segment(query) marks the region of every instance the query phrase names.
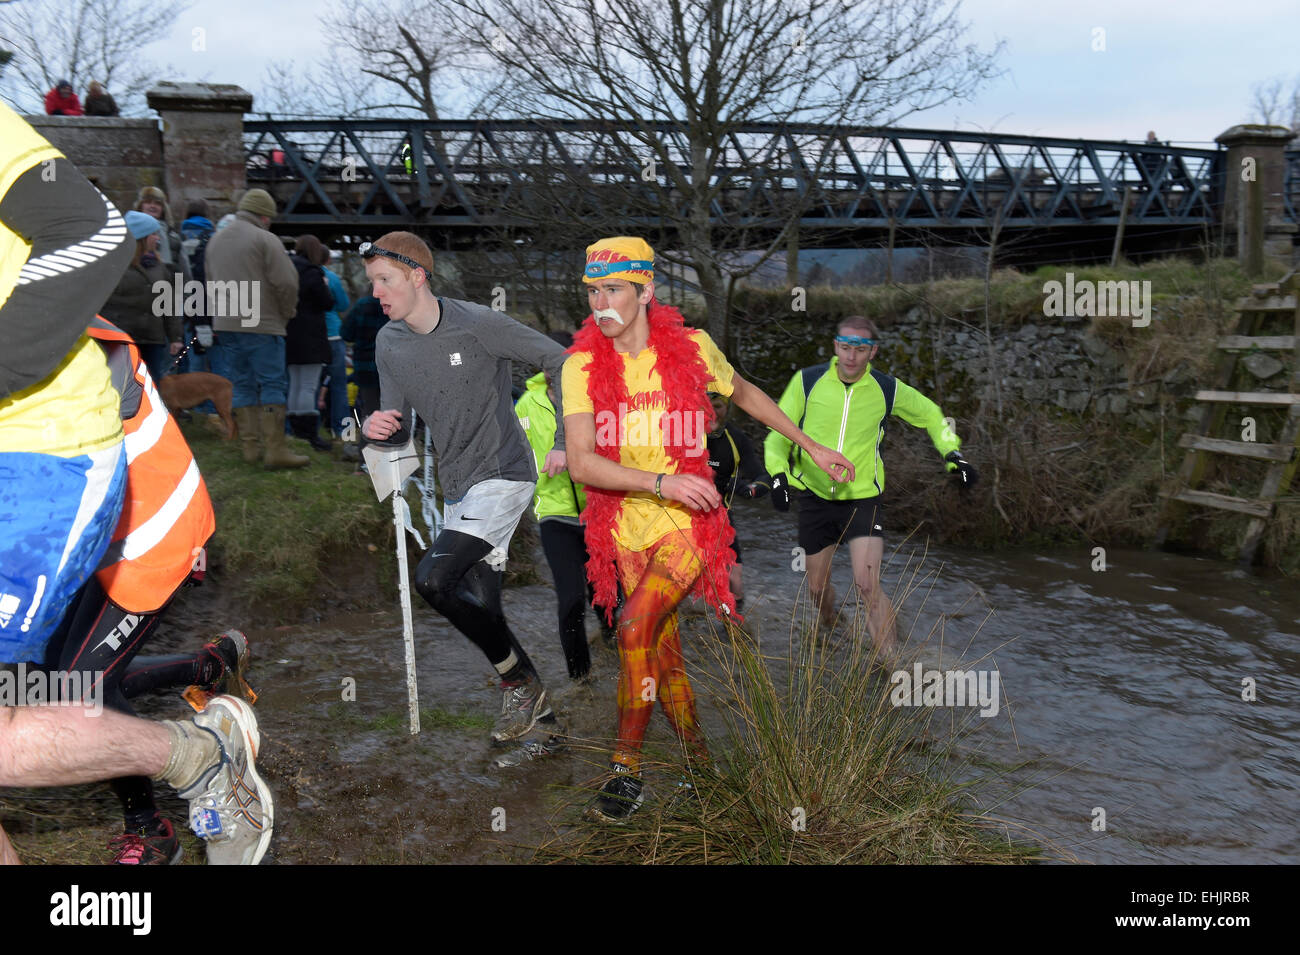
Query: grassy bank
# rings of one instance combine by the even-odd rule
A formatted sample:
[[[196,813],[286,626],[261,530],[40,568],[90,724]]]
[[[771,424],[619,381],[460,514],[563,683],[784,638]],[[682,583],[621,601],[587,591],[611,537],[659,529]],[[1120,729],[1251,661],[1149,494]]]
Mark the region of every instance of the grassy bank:
[[[310,450],[306,443],[291,438],[290,447],[312,458],[309,467],[273,472],[243,462],[238,443],[222,440],[199,415],[183,427],[213,501],[218,526],[208,548],[210,585],[234,602],[272,616],[277,624],[290,621],[310,605],[340,609],[370,609],[373,598],[396,595],[396,578],[391,507],[377,500],[366,475],[354,473],[355,464]]]

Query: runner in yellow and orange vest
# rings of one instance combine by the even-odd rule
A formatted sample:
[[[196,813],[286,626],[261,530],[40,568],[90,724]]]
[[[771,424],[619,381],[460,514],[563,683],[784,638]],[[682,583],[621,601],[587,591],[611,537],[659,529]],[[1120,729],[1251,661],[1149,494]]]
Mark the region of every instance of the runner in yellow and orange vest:
[[[130,257],[127,229],[120,214],[66,158],[9,107],[0,102],[0,340],[5,344],[0,353],[0,664],[41,661],[50,636],[74,596],[100,560],[120,511],[125,480],[122,425],[103,353],[85,334],[88,323],[111,293]]]

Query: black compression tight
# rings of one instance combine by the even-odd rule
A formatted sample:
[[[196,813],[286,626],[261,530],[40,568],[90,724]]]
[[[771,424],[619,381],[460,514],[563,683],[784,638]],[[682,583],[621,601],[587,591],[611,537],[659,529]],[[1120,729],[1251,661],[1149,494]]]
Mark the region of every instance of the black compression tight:
[[[536,674],[531,661],[505,621],[501,598],[503,574],[490,568],[483,560],[492,550],[492,545],[482,539],[456,531],[444,530],[436,539],[417,567],[415,578],[417,589],[425,600],[480,649],[495,668],[507,661],[513,651],[519,664],[502,677],[508,680]]]

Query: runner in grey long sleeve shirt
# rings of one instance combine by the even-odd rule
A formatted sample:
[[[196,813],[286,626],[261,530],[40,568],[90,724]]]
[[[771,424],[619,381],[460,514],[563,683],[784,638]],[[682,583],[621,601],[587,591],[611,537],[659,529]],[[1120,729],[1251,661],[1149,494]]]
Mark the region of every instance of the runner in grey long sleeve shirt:
[[[502,572],[511,535],[532,498],[537,474],[531,450],[513,410],[511,395],[511,360],[539,366],[558,379],[566,356],[559,344],[503,314],[475,304],[436,297],[429,285],[433,256],[425,243],[412,233],[394,232],[360,248],[374,293],[390,322],[376,337],[376,362],[380,379],[381,409],[368,417],[362,426],[365,437],[378,443],[405,443],[417,413],[430,430],[444,493],[444,527],[416,568],[415,581],[421,596],[482,650],[501,677],[505,700],[492,738],[499,744],[522,739],[522,749],[497,762],[505,765],[553,751],[560,733],[536,669],[505,621],[501,600]],[[564,468],[562,429],[543,465],[549,474]]]
[[[567,356],[563,348],[548,337],[490,308],[453,299],[437,298],[440,316],[437,326],[427,334],[415,331],[405,322],[390,321],[376,336],[376,361],[380,378],[380,408],[403,410],[402,428],[390,441],[405,443],[411,407],[429,427],[438,456],[438,475],[447,499],[462,499],[472,486],[484,480],[536,481],[533,454],[514,411],[511,395],[511,361],[542,368],[556,381]],[[564,451],[562,426],[555,437],[555,450]]]

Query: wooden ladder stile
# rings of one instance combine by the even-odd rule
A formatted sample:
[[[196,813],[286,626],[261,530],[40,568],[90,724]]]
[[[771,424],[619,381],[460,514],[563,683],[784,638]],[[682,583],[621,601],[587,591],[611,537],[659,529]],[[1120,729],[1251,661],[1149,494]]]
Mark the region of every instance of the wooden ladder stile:
[[[1168,493],[1154,545],[1163,547],[1188,505],[1243,513],[1250,518],[1236,553],[1242,564],[1251,564],[1280,497],[1286,493],[1300,463],[1300,275],[1293,271],[1275,285],[1258,285],[1239,303],[1236,333],[1219,338],[1215,374],[1217,388],[1198,391],[1194,399],[1203,406],[1196,430],[1184,433],[1178,444],[1187,450],[1176,480],[1176,491]],[[1257,498],[1249,499],[1200,490],[1212,457],[1217,454],[1263,461],[1269,464]],[[1236,405],[1285,409],[1285,420],[1275,443],[1227,440],[1213,436],[1222,429],[1229,407]],[[1246,391],[1233,387],[1238,375],[1239,353],[1276,352],[1291,357],[1288,391]],[[1293,328],[1290,335],[1256,335],[1259,326],[1270,318],[1290,317]]]

